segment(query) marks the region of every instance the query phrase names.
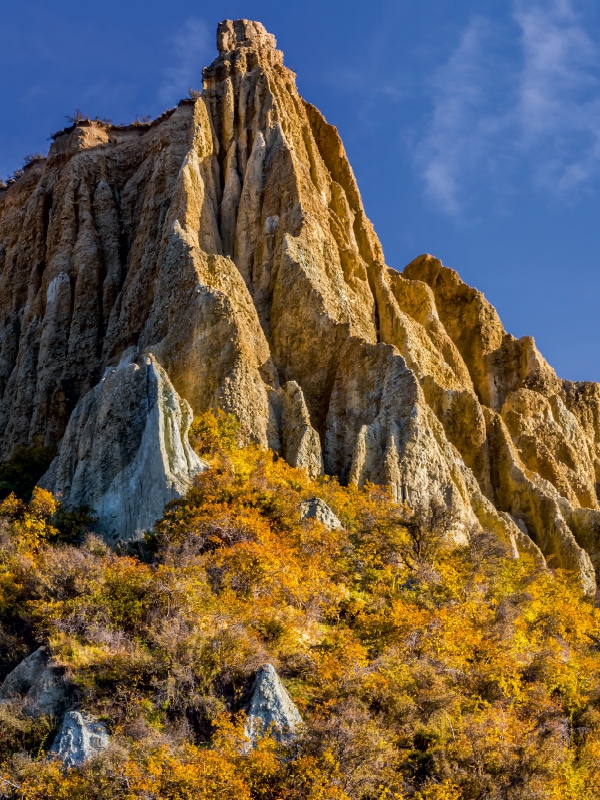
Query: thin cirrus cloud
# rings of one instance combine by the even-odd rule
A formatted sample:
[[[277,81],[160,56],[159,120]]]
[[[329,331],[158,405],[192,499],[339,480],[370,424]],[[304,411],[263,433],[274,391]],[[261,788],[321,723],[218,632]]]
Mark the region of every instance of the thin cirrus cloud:
[[[415,162],[424,182],[425,193],[446,213],[457,216],[477,192],[482,179],[498,191],[513,191],[528,182],[538,189],[570,199],[600,175],[600,52],[569,0],[545,1],[515,0],[511,17],[501,26],[482,16],[473,18],[462,33],[459,43],[447,62],[431,78],[433,106],[428,130],[415,149]]]
[[[208,26],[202,19],[190,18],[178,33],[170,37],[168,46],[174,62],[164,71],[164,77],[159,89],[159,97],[161,101],[171,103],[187,95],[189,87],[200,88],[202,81],[202,68],[212,61],[214,56],[214,47]]]
[[[486,97],[485,90],[491,79],[486,70],[486,40],[491,36],[489,23],[483,17],[474,17],[462,34],[458,45],[446,64],[435,72],[432,81],[434,105],[429,132],[417,148],[416,157],[425,182],[426,193],[448,213],[455,214],[460,211],[462,187],[471,165],[481,160],[491,138],[488,128],[494,121],[493,116],[485,113]]]

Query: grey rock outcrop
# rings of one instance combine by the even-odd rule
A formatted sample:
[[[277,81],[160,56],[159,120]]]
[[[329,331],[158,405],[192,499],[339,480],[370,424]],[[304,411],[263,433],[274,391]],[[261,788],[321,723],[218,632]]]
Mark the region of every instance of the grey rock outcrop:
[[[193,417],[188,403],[180,398],[163,370],[151,355],[136,363],[124,358],[120,365],[108,371],[99,384],[84,397],[73,412],[58,454],[39,484],[60,497],[67,507],[85,505],[92,507],[97,514],[99,531],[110,543],[135,538],[140,532],[152,527],[169,501],[186,493],[193,477],[206,466],[193,451],[188,442],[188,431]]]
[[[50,651],[46,646],[42,646],[20,662],[6,677],[0,689],[0,699],[5,700],[23,698],[25,702],[24,707],[25,711],[33,716],[58,716],[63,711],[68,698],[69,688],[65,682],[60,668],[52,664]]]
[[[297,383],[290,381],[284,387],[284,395],[282,415],[282,436],[284,451],[284,456],[290,465],[296,467],[304,469],[312,479],[323,473],[323,461],[319,436],[311,424],[310,417],[302,392]]]
[[[275,449],[280,450],[287,462],[293,467],[303,469],[312,478],[322,475],[324,471],[320,437],[316,430],[312,427],[311,420],[302,390],[295,381],[289,381],[280,390],[271,392],[270,401],[276,423],[276,432],[273,438],[276,442]]]
[[[321,498],[314,497],[300,503],[300,520],[315,518],[330,530],[339,529],[343,527],[341,522],[327,504]]]
[[[254,689],[245,727],[245,734],[254,745],[259,737],[268,733],[280,741],[286,743],[292,741],[299,727],[302,723],[302,717],[281,682],[274,667],[270,664],[265,664],[257,672]]]
[[[80,711],[69,711],[65,715],[60,729],[50,750],[50,755],[58,757],[68,767],[76,767],[81,766],[89,760],[107,748],[109,744],[109,734],[105,725],[92,716]]]

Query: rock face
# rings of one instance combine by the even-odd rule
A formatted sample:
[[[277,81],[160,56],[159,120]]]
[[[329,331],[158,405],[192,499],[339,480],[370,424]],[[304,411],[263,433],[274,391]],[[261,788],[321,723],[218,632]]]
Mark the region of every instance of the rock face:
[[[272,664],[265,664],[257,673],[254,690],[245,728],[245,734],[253,744],[261,736],[268,732],[278,740],[285,743],[293,740],[295,733],[302,722],[301,716],[286,690],[283,686]]]
[[[291,466],[303,469],[313,478],[323,474],[324,470],[320,439],[318,434],[312,426],[309,414],[302,391],[296,382],[288,381],[280,392],[281,400],[279,427],[283,444],[283,455]]]
[[[595,593],[595,571],[600,565],[600,385],[563,382],[544,361],[530,337],[517,340],[505,332],[491,304],[433,257],[421,255],[400,273],[387,267],[337,132],[313,106],[302,100],[272,36],[257,22],[239,20],[220,23],[217,36],[218,58],[204,71],[204,93],[146,126],[118,128],[86,120],[57,135],[46,161],[33,164],[19,181],[0,193],[0,449],[5,457],[19,444],[61,445],[58,463],[66,499],[88,466],[77,454],[87,448],[84,428],[104,425],[94,409],[105,402],[103,385],[122,380],[104,374],[129,358],[142,371],[148,357],[163,369],[178,396],[197,413],[216,406],[236,414],[248,438],[270,447],[315,476],[323,469],[344,481],[389,483],[397,497],[415,506],[434,501],[453,505],[460,512],[453,538],[463,544],[476,526],[492,530],[516,552],[530,551],[539,561],[552,554],[554,565],[574,570],[586,593]],[[126,459],[111,455],[107,477],[94,484],[93,498],[101,498],[137,451],[132,444]],[[115,526],[109,536],[130,535],[136,512],[128,513],[127,534]],[[141,431],[138,407],[132,407],[133,430]]]
[[[59,496],[68,498],[69,505],[90,505],[98,515],[100,531],[109,542],[131,539],[151,528],[162,515],[166,503],[186,493],[193,477],[205,467],[188,443],[188,431],[193,417],[189,404],[178,396],[165,372],[150,355],[137,364],[124,358],[119,366],[107,370],[100,383],[84,396],[72,413],[58,454],[40,484]]]
[[[339,529],[343,527],[341,522],[325,502],[321,498],[314,497],[300,504],[300,514],[301,520],[315,518],[330,530]]]
[[[103,751],[109,744],[109,735],[105,725],[91,716],[79,711],[70,711],[65,715],[60,729],[50,751],[50,755],[56,756],[62,760],[66,767],[78,767]]]
[[[6,677],[0,689],[0,700],[7,700],[22,697],[25,702],[25,710],[33,716],[59,716],[63,710],[68,697],[68,688],[63,679],[62,671],[52,663],[49,649],[43,645],[27,657]]]

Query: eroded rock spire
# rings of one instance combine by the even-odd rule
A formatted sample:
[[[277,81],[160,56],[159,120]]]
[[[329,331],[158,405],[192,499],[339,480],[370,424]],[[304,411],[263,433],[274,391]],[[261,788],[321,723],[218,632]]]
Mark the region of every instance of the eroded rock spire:
[[[217,28],[217,35],[216,42],[218,51],[222,55],[240,47],[276,47],[276,40],[274,36],[266,31],[263,25],[259,22],[242,19],[236,20],[227,20],[220,22]]]
[[[75,473],[85,470],[78,438],[64,435],[86,398],[97,392],[106,370],[119,366],[125,354],[138,367],[153,357],[177,394],[196,414],[217,406],[237,415],[249,437],[316,475],[321,469],[362,486],[367,481],[390,484],[396,498],[415,507],[432,502],[451,505],[457,514],[453,540],[464,544],[473,529],[485,527],[516,551],[555,557],[552,564],[574,570],[586,593],[593,594],[600,561],[596,532],[600,527],[600,386],[560,381],[529,338],[511,338],[485,298],[432,256],[420,256],[401,273],[386,267],[382,249],[363,208],[360,194],[337,130],[301,97],[273,37],[259,23],[240,19],[219,24],[217,59],[203,71],[204,93],[148,125],[123,128],[82,120],[56,136],[47,159],[33,164],[19,181],[0,193],[0,443],[3,457],[20,445],[39,443],[60,447],[59,459]],[[134,447],[120,467],[126,470],[138,456]],[[96,488],[109,480],[101,465]]]
[[[261,736],[270,735],[285,743],[291,742],[295,737],[302,722],[302,718],[299,712],[282,683],[274,667],[270,664],[265,664],[257,671],[250,707],[247,714],[247,720],[245,728],[245,734],[250,741],[254,745]]]

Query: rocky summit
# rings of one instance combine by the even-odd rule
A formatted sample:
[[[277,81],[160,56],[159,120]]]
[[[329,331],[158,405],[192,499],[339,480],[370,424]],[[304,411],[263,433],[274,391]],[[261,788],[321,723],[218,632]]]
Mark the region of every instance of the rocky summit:
[[[58,452],[41,485],[59,494],[65,506],[88,505],[96,511],[99,529],[110,542],[136,538],[160,517],[165,503],[183,494],[203,465],[188,444],[191,417],[215,408],[236,415],[246,439],[271,449],[313,478],[324,472],[347,484],[386,484],[414,509],[436,502],[456,509],[451,536],[459,545],[480,530],[490,531],[512,548],[573,571],[586,594],[594,595],[599,567],[600,385],[560,380],[529,337],[516,339],[505,331],[491,303],[433,256],[422,254],[400,272],[387,266],[337,131],[314,106],[302,99],[274,39],[259,22],[226,20],[217,27],[218,58],[203,72],[203,91],[152,122],[121,127],[86,118],[55,134],[48,156],[30,164],[19,179],[0,192],[0,456],[6,460],[20,446],[44,445]]]

